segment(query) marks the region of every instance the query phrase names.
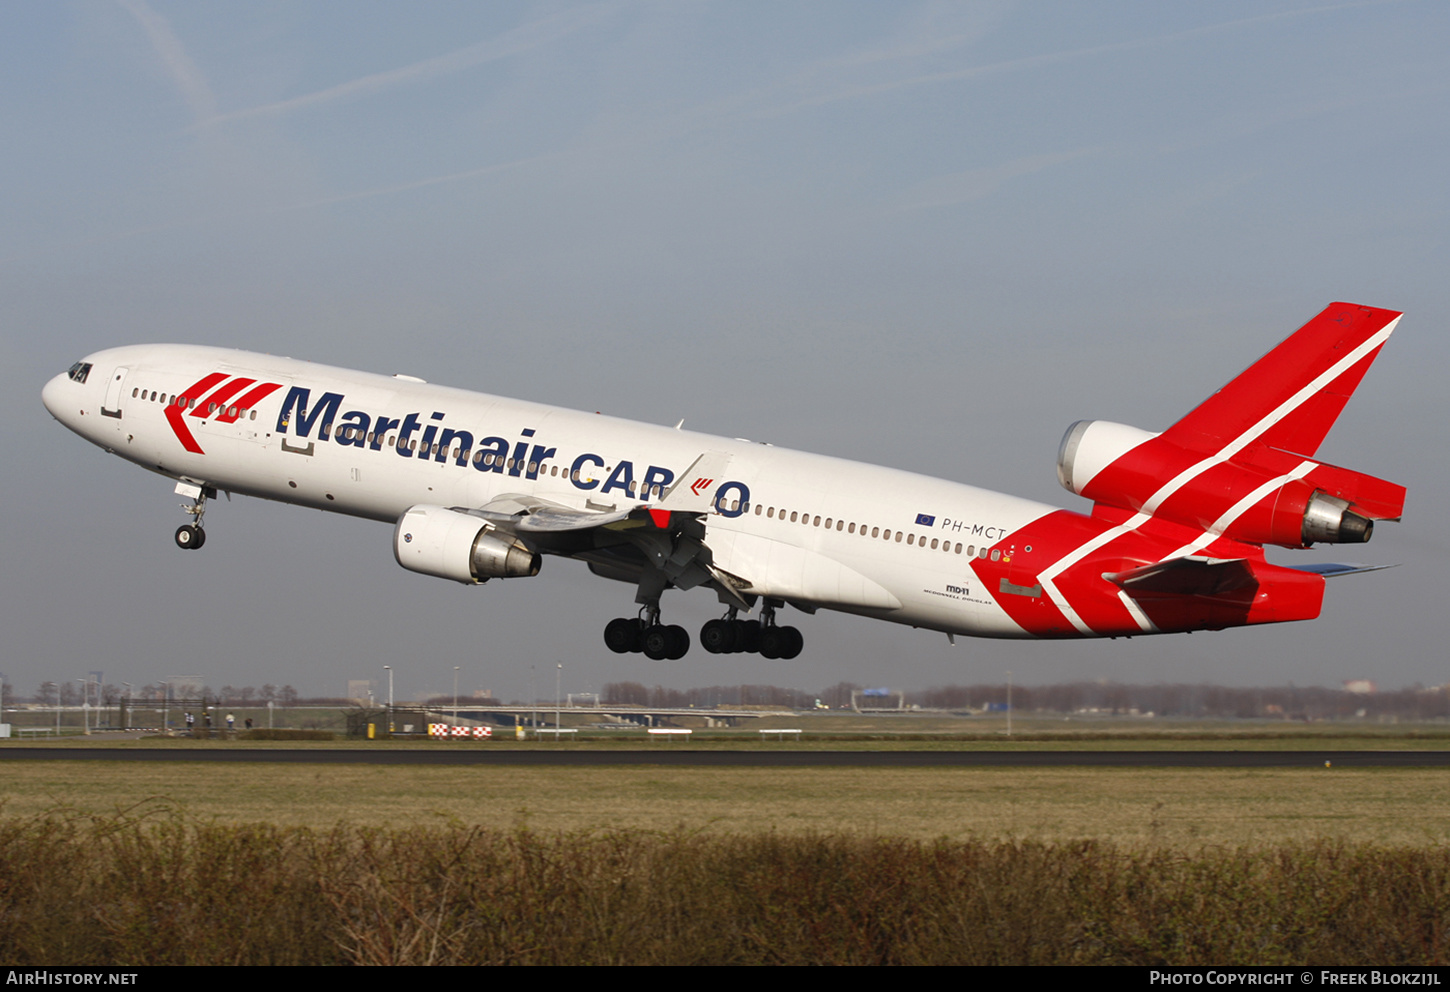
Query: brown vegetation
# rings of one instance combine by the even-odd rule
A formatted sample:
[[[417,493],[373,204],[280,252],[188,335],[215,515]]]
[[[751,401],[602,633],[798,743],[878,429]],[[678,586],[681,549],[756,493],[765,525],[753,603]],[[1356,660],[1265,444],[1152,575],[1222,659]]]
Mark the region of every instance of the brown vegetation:
[[[339,827],[324,831],[256,825],[231,826],[121,817],[0,819],[0,957],[13,964],[639,963],[963,963],[1154,964],[1314,962],[1377,965],[1446,963],[1450,910],[1450,850],[1318,844],[1198,852],[1130,851],[1107,844],[928,842],[840,834],[752,835],[617,831],[549,835],[453,827],[391,830]]]

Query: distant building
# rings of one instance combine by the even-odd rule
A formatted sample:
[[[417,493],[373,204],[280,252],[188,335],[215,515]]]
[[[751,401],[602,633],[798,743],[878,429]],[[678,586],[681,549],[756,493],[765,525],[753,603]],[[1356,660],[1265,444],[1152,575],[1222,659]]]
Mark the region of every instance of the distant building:
[[[1364,679],[1348,679],[1343,682],[1343,687],[1344,691],[1357,694],[1373,694],[1377,692],[1377,686],[1372,680]]]

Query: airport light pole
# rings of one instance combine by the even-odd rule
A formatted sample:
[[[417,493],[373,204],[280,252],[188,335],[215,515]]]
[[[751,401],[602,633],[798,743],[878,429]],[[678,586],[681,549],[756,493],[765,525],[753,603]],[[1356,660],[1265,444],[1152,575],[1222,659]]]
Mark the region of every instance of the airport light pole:
[[[390,737],[393,732],[393,707],[394,703],[393,686],[393,671],[392,666],[384,665],[384,670],[388,672],[389,691],[388,694],[388,731]]]
[[[49,686],[54,686],[56,690],[56,715],[55,732],[56,736],[60,736],[60,726],[61,722],[59,692],[59,685],[54,682],[49,681],[42,683],[42,687]]]
[[[560,690],[562,671],[562,663],[557,663],[556,668],[556,743],[560,736],[561,722],[560,701],[561,695]]]
[[[460,666],[454,666],[453,707],[453,719],[456,724],[458,718],[458,683]]]
[[[1012,673],[1009,669],[1007,672],[1007,734],[1010,738],[1012,734]]]

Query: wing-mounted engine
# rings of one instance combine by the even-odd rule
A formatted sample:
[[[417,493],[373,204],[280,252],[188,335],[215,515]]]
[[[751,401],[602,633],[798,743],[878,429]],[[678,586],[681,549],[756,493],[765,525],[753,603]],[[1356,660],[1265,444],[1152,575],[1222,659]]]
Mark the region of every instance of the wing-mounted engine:
[[[1259,444],[1230,445],[1216,453],[1190,449],[1178,443],[1167,433],[1160,435],[1105,421],[1079,421],[1069,428],[1060,447],[1057,468],[1063,488],[1106,506],[1144,513],[1247,543],[1298,548],[1318,543],[1362,543],[1370,540],[1375,520],[1398,520],[1403,511],[1405,488],[1374,477]]]
[[[491,578],[524,577],[539,574],[541,556],[513,534],[501,531],[488,521],[468,513],[439,506],[417,505],[404,512],[395,526],[394,545],[395,558],[405,569],[469,584],[482,583]]]

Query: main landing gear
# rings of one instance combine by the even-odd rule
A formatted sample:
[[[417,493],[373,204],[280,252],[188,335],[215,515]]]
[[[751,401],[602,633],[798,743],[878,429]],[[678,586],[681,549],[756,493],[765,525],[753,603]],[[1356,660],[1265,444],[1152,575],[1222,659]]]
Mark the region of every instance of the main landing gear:
[[[604,637],[606,645],[616,653],[643,653],[653,661],[676,660],[684,657],[690,646],[690,639],[687,631],[681,626],[660,624],[658,606],[644,608],[638,618],[616,618],[606,626]]]
[[[803,638],[798,629],[792,626],[777,626],[775,620],[775,607],[768,603],[762,607],[760,620],[737,620],[737,610],[732,607],[724,618],[709,621],[702,628],[700,635],[701,644],[711,653],[719,654],[738,653],[758,653],[767,659],[792,659],[799,655],[803,647]]]
[[[206,539],[206,534],[202,524],[208,498],[215,495],[215,490],[205,487],[192,486],[186,483],[180,483],[177,487],[177,493],[191,496],[195,501],[190,504],[182,504],[183,510],[192,515],[192,523],[183,525],[176,530],[174,537],[175,542],[178,547],[185,550],[194,550],[202,547]]]
[[[776,626],[775,607],[768,604],[763,607],[760,620],[742,620],[737,618],[737,610],[732,608],[724,618],[708,621],[700,630],[700,643],[711,654],[756,653],[768,659],[790,659],[800,655],[804,640],[798,629],[792,626]],[[690,637],[682,626],[660,624],[658,606],[646,606],[638,618],[616,618],[607,625],[604,634],[605,644],[616,653],[642,653],[653,660],[679,660],[689,651]]]

